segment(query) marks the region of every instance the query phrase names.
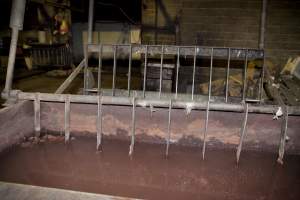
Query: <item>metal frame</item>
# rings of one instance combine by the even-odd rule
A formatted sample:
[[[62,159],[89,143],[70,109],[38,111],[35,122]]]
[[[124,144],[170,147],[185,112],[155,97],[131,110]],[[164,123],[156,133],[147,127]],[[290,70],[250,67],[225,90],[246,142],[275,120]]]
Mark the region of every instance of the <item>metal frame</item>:
[[[22,11],[15,24],[11,22],[13,33],[9,61],[6,83],[2,97],[11,100],[29,100],[34,101],[34,120],[36,135],[38,136],[41,129],[40,122],[40,102],[46,101],[53,102],[63,102],[65,105],[65,142],[68,142],[70,138],[70,115],[72,103],[89,103],[98,105],[97,118],[97,149],[101,151],[102,125],[102,104],[132,106],[132,117],[131,140],[129,151],[130,157],[133,153],[135,140],[135,110],[137,106],[144,107],[150,107],[151,111],[155,107],[168,108],[169,112],[168,119],[168,128],[166,140],[166,156],[169,156],[169,148],[171,135],[171,110],[177,108],[186,109],[188,114],[193,109],[206,110],[206,116],[203,141],[202,157],[205,158],[206,139],[209,119],[209,111],[213,110],[237,112],[244,112],[245,116],[242,125],[240,142],[236,154],[238,163],[242,147],[242,144],[246,131],[248,113],[267,113],[271,114],[275,113],[278,107],[284,107],[284,116],[282,122],[282,135],[280,143],[278,162],[282,163],[285,147],[285,141],[287,130],[288,115],[300,115],[300,107],[285,106],[279,97],[279,105],[264,105],[261,99],[265,74],[268,75],[267,70],[263,64],[260,80],[259,94],[257,99],[247,99],[246,91],[247,85],[247,62],[251,59],[260,59],[265,60],[263,49],[232,48],[218,47],[184,46],[166,45],[149,45],[115,44],[111,45],[101,44],[100,45],[92,44],[93,16],[94,11],[93,0],[90,0],[89,12],[88,35],[88,43],[85,48],[85,58],[54,94],[24,92],[17,90],[11,90],[13,72],[15,56],[16,44],[18,36],[18,30],[22,29],[22,17]],[[97,95],[79,95],[62,94],[80,72],[84,68],[84,94],[94,91],[88,88],[88,63],[89,53],[98,53],[99,62],[98,65],[98,82],[96,90]],[[241,98],[236,102],[229,101],[228,91],[230,68],[230,63],[233,59],[238,60],[244,60],[243,92]],[[221,101],[211,95],[213,60],[215,58],[220,58],[227,59],[227,64],[225,96]],[[193,79],[192,94],[178,95],[178,73],[180,66],[180,56],[193,56],[194,61],[193,66]],[[177,56],[176,67],[177,71],[176,78],[175,94],[166,94],[162,93],[162,74],[164,55],[170,55]],[[195,81],[195,70],[197,58],[210,58],[208,96],[194,95]],[[145,85],[148,59],[148,55],[154,54],[159,54],[161,58],[160,73],[160,85],[158,94],[147,91]],[[136,53],[144,54],[145,62],[143,87],[142,91],[135,91],[134,96],[131,95],[131,81],[132,55]],[[118,51],[128,56],[128,82],[127,95],[117,95],[125,93],[121,93],[115,87],[116,72],[117,66],[117,55]],[[104,52],[113,52],[113,75],[112,88],[107,95],[101,87],[102,56]],[[266,0],[264,0],[263,9],[261,33],[261,37],[264,37]],[[264,38],[260,38],[260,47],[264,42]],[[21,5],[21,1],[14,1]],[[259,102],[259,105],[252,102]]]
[[[198,58],[210,58],[208,96],[211,97],[211,91],[213,63],[214,59],[223,59],[227,60],[226,86],[224,98],[225,102],[229,101],[228,95],[229,91],[228,86],[229,88],[230,62],[233,60],[239,60],[244,61],[243,78],[243,88],[241,98],[243,102],[247,101],[260,102],[261,100],[263,78],[264,64],[261,70],[261,76],[259,82],[260,85],[257,97],[253,99],[247,98],[246,90],[247,88],[247,74],[248,60],[253,59],[262,59],[264,62],[264,51],[257,49],[237,48],[215,47],[189,46],[161,45],[143,45],[121,44],[88,44],[85,48],[85,58],[86,62],[85,71],[85,84],[83,89],[85,94],[89,92],[94,92],[101,93],[101,79],[98,78],[98,87],[94,89],[87,88],[88,77],[87,72],[89,68],[88,63],[89,55],[92,53],[98,53],[99,62],[102,63],[102,56],[104,52],[113,54],[113,67],[112,90],[112,96],[115,96],[116,84],[116,72],[118,56],[117,53],[127,56],[129,61],[128,66],[128,95],[130,95],[131,89],[131,75],[132,55],[136,53],[144,55],[144,74],[142,91],[143,89],[143,97],[146,98],[146,81],[147,73],[148,55],[156,55],[160,57],[159,86],[158,98],[160,99],[162,95],[162,78],[164,63],[164,57],[168,55],[177,56],[176,68],[177,68],[176,76],[175,95],[175,100],[178,95],[178,73],[180,66],[180,56],[193,56],[193,66],[192,85],[191,100],[194,100],[195,80],[196,62]],[[101,66],[99,63],[98,69],[98,77],[101,77]]]

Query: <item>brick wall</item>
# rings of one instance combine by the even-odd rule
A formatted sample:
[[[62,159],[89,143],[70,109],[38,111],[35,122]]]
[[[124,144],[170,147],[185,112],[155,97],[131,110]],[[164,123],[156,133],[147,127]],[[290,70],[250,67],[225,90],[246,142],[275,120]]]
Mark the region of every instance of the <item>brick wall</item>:
[[[162,30],[170,28],[170,18],[173,26],[177,18],[180,32],[177,35],[177,42],[186,45],[194,45],[240,47],[258,48],[262,0],[167,0],[159,0],[158,19],[158,25],[161,29],[158,35],[158,44],[174,44],[176,39],[174,30],[169,33]],[[277,64],[282,65],[286,60],[288,56],[300,55],[300,0],[268,0],[268,5],[265,47],[267,56]],[[155,0],[143,0],[142,21],[144,26],[155,26]],[[143,43],[154,44],[154,34],[153,30],[145,30],[142,36]]]

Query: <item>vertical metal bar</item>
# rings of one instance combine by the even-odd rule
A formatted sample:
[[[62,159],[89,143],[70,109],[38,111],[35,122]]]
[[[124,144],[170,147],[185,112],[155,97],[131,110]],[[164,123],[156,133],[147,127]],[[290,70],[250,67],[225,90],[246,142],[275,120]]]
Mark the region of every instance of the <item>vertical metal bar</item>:
[[[131,83],[132,67],[132,45],[130,45],[129,56],[129,61],[128,66],[129,64],[128,71],[128,88],[127,86],[128,90],[128,97],[130,97]]]
[[[227,104],[228,100],[229,84],[229,81],[230,67],[231,51],[230,47],[229,49],[228,47],[228,60],[227,65],[226,78],[226,82],[225,97],[225,101]]]
[[[61,47],[60,50],[60,65],[63,65],[63,47]],[[43,57],[43,59],[44,59],[44,58]]]
[[[263,0],[262,3],[261,17],[260,30],[259,47],[260,49],[264,49],[265,37],[266,20],[267,3],[267,0]]]
[[[113,58],[114,56],[113,67],[113,75],[112,90],[112,96],[115,96],[115,89],[116,75],[117,59],[117,45],[115,45],[114,48],[114,53]]]
[[[171,116],[172,104],[172,100],[170,99],[169,107],[168,118],[168,128],[167,132],[166,147],[166,157],[168,157],[169,153],[170,138],[171,136]]]
[[[88,26],[88,44],[91,44],[92,42],[93,28],[94,12],[94,0],[89,0],[89,11]]]
[[[158,42],[158,0],[155,0],[155,25],[154,23],[155,27],[154,39],[155,41],[154,40],[155,44],[155,46]]]
[[[160,74],[160,80],[159,84],[160,82],[159,89],[159,98],[161,98],[162,86],[163,71],[163,66],[164,52],[164,47],[162,44],[161,53],[161,59]]]
[[[38,137],[40,136],[41,127],[40,118],[40,94],[38,93],[36,93],[34,103],[34,120],[35,132],[35,136]]]
[[[56,59],[56,65],[59,65],[59,48],[57,49],[55,49]],[[40,56],[40,50],[39,52],[39,58]],[[40,62],[41,64],[41,61]]]
[[[50,51],[51,50],[47,49],[47,64],[50,65],[51,65]]]
[[[175,93],[176,91],[175,95],[175,99],[177,99],[178,95],[178,79],[179,75],[180,61],[180,47],[178,46],[177,54],[177,58],[176,71],[176,78]]]
[[[247,94],[246,95],[247,91],[246,92],[247,88],[247,75],[248,59],[248,48],[245,52],[245,57],[244,70],[243,85],[242,101],[245,102],[245,101]]]
[[[132,120],[131,135],[131,142],[129,150],[129,156],[132,156],[134,148],[135,138],[135,123],[136,121],[135,116],[135,112],[136,102],[135,97],[133,97],[132,102]]]
[[[146,45],[145,54],[144,68],[144,72],[143,87],[143,97],[145,98],[146,85],[147,71],[148,54],[148,45]]]
[[[192,86],[192,100],[194,100],[194,95],[195,81],[195,76],[196,66],[197,52],[197,47],[195,47],[194,57],[193,66],[193,71]]]
[[[287,106],[283,106],[282,108],[283,112],[283,115],[281,127],[281,134],[278,157],[277,162],[281,164],[283,164],[283,159],[285,151],[285,146],[287,135],[288,118],[288,108]]]
[[[102,96],[98,95],[98,100],[97,119],[97,145],[96,147],[98,151],[102,151],[102,145],[101,147],[102,143]]]
[[[263,63],[262,67],[261,76],[259,88],[259,101],[262,102],[263,87],[264,82],[265,70],[265,54],[263,57]]]
[[[63,47],[63,65],[66,66],[67,65],[66,58],[67,60],[66,47]]]
[[[237,164],[239,163],[240,155],[242,148],[242,144],[246,133],[246,129],[248,117],[248,105],[246,102],[245,107],[245,114],[241,130],[239,143],[236,154]]]
[[[207,105],[206,114],[205,126],[203,140],[202,156],[203,160],[205,159],[206,144],[206,140],[208,127],[209,113],[210,101],[207,101]]]
[[[65,102],[65,122],[64,120],[65,124],[65,143],[69,142],[70,134],[70,96],[68,95],[66,95]]]
[[[209,80],[208,93],[209,91],[208,97],[208,101],[212,100],[211,99],[211,94],[212,80],[212,75],[213,61],[214,52],[214,48],[211,48],[211,56],[210,65]]]
[[[84,70],[84,84],[83,93],[85,94],[87,93],[86,89],[87,91],[88,81],[88,62],[89,58],[88,49],[88,45],[86,45],[86,47],[84,49],[85,65]]]
[[[102,45],[99,45],[98,61],[98,83],[97,87],[98,87],[97,91],[98,95],[101,93],[101,81],[102,65],[102,52],[103,48]]]

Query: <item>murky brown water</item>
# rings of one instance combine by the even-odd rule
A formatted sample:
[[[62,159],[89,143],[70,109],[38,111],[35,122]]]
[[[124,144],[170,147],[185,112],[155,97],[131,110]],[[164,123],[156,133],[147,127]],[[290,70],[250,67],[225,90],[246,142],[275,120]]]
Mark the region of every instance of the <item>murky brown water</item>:
[[[163,154],[165,146],[136,143],[133,158],[128,158],[129,142],[105,140],[102,153],[95,152],[95,138],[77,138],[67,145],[62,142],[47,142],[25,148],[19,146],[0,156],[0,180],[5,181],[21,183],[90,192],[151,199],[260,199],[300,199],[300,156],[286,156],[285,163],[282,167],[276,163],[276,155],[264,153],[248,152],[242,152],[239,167],[235,161],[235,154],[234,150],[218,151],[207,150],[206,160],[202,161],[201,148],[194,148],[171,146],[169,159],[165,159]]]

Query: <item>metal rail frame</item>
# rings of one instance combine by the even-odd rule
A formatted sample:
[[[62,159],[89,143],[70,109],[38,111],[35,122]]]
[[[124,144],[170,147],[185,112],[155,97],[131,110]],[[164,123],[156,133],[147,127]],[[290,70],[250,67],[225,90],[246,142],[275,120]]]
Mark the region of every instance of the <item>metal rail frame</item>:
[[[84,72],[85,82],[83,90],[85,94],[92,92],[101,93],[101,76],[102,58],[103,52],[113,54],[113,67],[112,90],[112,96],[115,96],[116,86],[116,71],[117,67],[118,53],[127,56],[129,61],[128,66],[128,87],[127,89],[129,97],[131,91],[132,63],[132,54],[143,54],[145,67],[144,66],[143,88],[143,97],[146,97],[147,92],[146,85],[148,55],[157,55],[160,57],[159,86],[158,98],[161,98],[162,94],[162,81],[164,62],[164,57],[167,55],[177,56],[176,68],[177,68],[176,76],[175,95],[175,100],[178,96],[178,70],[180,67],[180,56],[193,56],[193,64],[192,85],[191,100],[194,100],[195,92],[195,81],[196,61],[200,58],[206,58],[210,59],[209,75],[208,96],[211,96],[212,78],[213,63],[214,59],[227,59],[227,67],[225,93],[224,98],[225,102],[228,102],[230,67],[230,61],[235,60],[245,61],[244,62],[241,99],[244,103],[245,101],[254,102],[260,102],[263,87],[261,86],[264,81],[263,79],[264,63],[261,69],[261,76],[259,82],[259,89],[257,97],[253,99],[247,98],[247,76],[248,60],[259,59],[264,60],[264,51],[257,49],[237,48],[215,47],[191,46],[160,45],[143,45],[121,44],[88,44],[85,48],[85,59],[86,63]],[[88,76],[87,72],[89,68],[88,63],[89,55],[93,53],[98,53],[99,62],[98,71],[98,87],[93,89],[87,88]]]

